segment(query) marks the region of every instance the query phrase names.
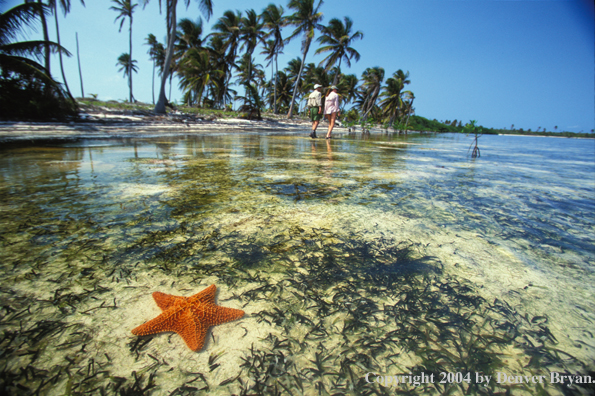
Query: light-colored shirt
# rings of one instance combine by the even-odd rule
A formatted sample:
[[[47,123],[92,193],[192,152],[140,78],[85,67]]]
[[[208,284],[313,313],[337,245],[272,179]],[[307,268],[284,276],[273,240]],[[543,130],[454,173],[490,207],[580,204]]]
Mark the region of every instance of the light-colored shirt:
[[[340,111],[339,106],[339,96],[336,92],[332,92],[326,97],[325,104],[325,114],[328,114],[337,113]]]
[[[313,107],[318,106],[318,107],[322,106],[322,97],[321,92],[317,91],[319,90],[315,90],[309,95],[307,103],[308,107]]]

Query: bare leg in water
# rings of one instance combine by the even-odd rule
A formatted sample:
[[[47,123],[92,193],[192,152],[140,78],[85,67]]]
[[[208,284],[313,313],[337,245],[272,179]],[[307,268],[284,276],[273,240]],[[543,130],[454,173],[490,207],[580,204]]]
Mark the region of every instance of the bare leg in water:
[[[327,118],[329,122],[328,133],[327,131],[326,139],[330,139],[331,138],[331,134],[334,127],[336,118],[338,113],[330,113],[332,114],[327,114]]]

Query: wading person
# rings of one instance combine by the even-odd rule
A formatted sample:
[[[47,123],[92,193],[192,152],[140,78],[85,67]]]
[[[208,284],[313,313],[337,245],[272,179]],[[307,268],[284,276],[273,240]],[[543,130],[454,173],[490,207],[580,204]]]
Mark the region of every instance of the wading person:
[[[316,134],[316,130],[323,115],[322,112],[322,97],[321,90],[322,86],[318,84],[314,84],[314,91],[309,95],[307,105],[309,109],[309,113],[312,124],[312,131],[309,136],[313,139],[317,137]]]
[[[328,94],[325,100],[325,114],[328,120],[329,124],[328,131],[325,139],[330,139],[331,135],[336,119],[340,112],[339,103],[339,96],[337,92],[338,91],[336,86],[331,86],[330,89],[331,90]]]

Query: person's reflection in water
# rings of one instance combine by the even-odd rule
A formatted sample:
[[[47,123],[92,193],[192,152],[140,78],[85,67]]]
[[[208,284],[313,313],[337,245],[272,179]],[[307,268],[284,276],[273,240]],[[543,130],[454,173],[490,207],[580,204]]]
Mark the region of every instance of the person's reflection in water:
[[[327,161],[324,162],[322,171],[324,175],[323,179],[332,177],[332,170],[333,154],[331,142],[328,138],[326,141],[327,151]]]

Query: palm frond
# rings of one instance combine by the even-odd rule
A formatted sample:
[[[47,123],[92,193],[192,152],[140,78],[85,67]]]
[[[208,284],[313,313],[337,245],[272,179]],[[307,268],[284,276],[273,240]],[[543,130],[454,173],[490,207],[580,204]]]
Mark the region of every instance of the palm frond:
[[[24,27],[35,30],[36,25],[40,12],[47,14],[49,14],[49,8],[43,4],[35,3],[23,3],[25,4],[18,5],[0,14],[0,45],[3,45],[24,35],[23,30]]]

